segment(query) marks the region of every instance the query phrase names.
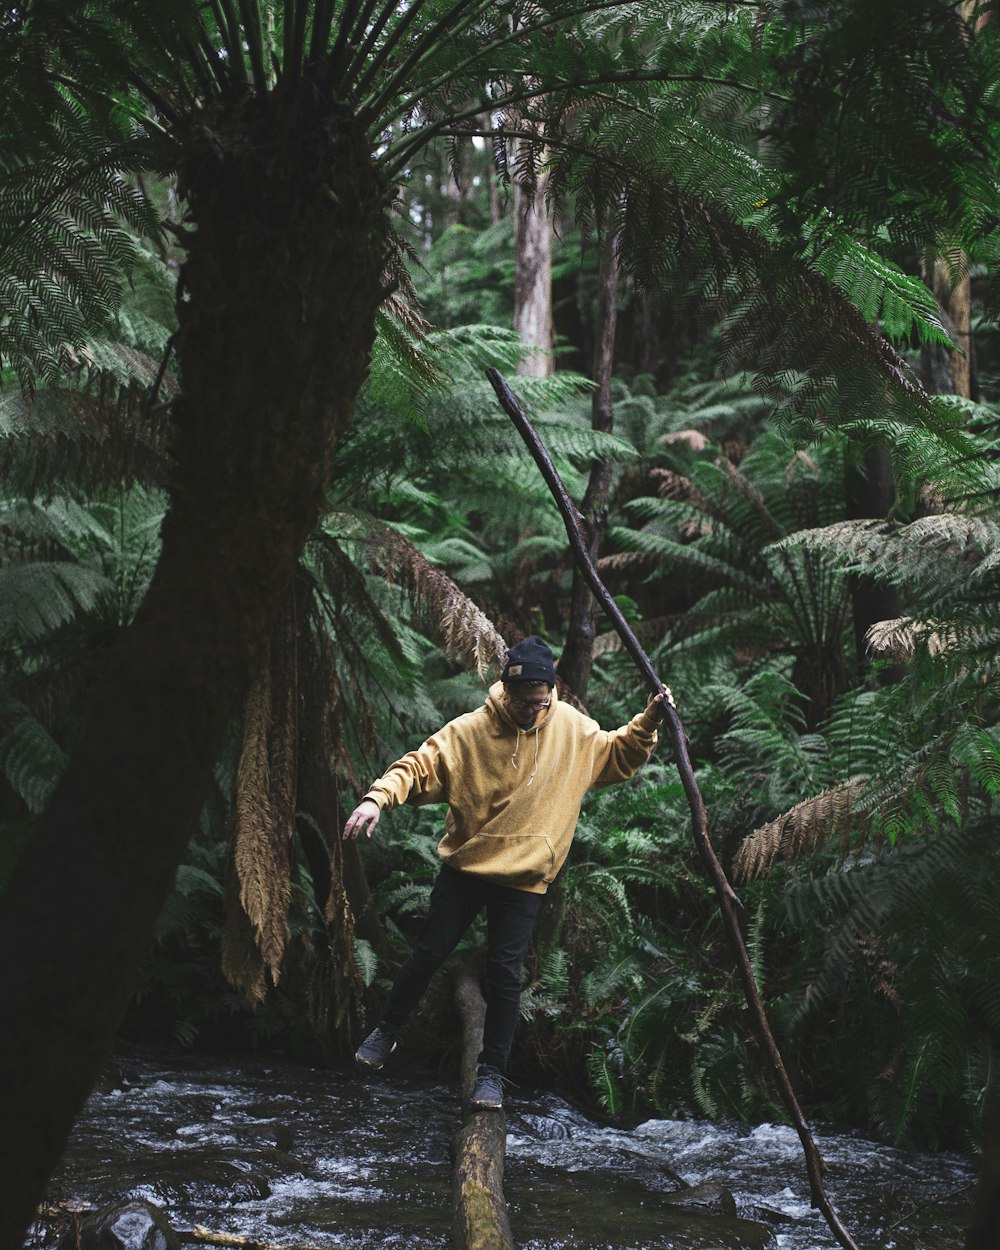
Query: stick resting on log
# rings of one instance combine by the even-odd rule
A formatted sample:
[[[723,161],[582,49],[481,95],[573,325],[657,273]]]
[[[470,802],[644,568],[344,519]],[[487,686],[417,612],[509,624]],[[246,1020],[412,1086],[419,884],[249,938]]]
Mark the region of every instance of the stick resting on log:
[[[689,755],[686,736],[675,708],[664,702],[662,711],[672,742],[678,769],[692,815],[692,832],[696,846],[715,889],[757,1036],[770,1064],[783,1102],[803,1146],[810,1185],[812,1205],[822,1212],[839,1243],[847,1250],[858,1250],[855,1242],[841,1222],[825,1191],[822,1178],[824,1164],[797,1100],[763,1006],[740,927],[738,909],[743,909],[711,845],[705,807]],[[501,373],[491,367],[486,374],[501,404],[522,437],[559,507],[575,557],[595,596],[604,609],[652,693],[659,693],[663,686],[647,656],[597,572],[581,530],[581,516],[569,496],[549,456]]]
[[[462,1023],[461,1089],[463,1125],[455,1134],[452,1146],[453,1164],[454,1243],[457,1250],[514,1250],[503,1187],[506,1130],[504,1112],[500,1110],[474,1110],[470,1103],[482,1043],[485,1008],[477,971],[469,961],[463,961],[456,970],[455,1001]]]

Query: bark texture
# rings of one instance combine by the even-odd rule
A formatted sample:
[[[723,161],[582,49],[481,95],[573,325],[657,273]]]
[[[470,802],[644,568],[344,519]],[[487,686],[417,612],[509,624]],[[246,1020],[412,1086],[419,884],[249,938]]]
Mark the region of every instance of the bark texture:
[[[943,258],[936,258],[933,264],[933,290],[942,311],[944,321],[955,344],[955,348],[947,354],[951,385],[947,390],[969,399],[972,393],[971,281],[967,273],[955,274]]]
[[[980,1177],[976,1195],[974,1217],[965,1242],[965,1250],[1000,1250],[1000,1097],[994,1096],[986,1121]]]
[[[454,1216],[453,1233],[456,1250],[513,1250],[513,1242],[503,1189],[505,1153],[505,1115],[503,1111],[477,1111],[469,1106],[482,1043],[485,1008],[478,973],[470,961],[463,961],[456,971],[455,1000],[462,1024],[462,1044],[461,1085],[463,1124],[453,1139],[453,1194]]]
[[[315,92],[218,104],[201,114],[187,137],[183,187],[191,214],[177,344],[182,400],[178,405],[171,510],[165,523],[161,561],[139,616],[112,652],[59,786],[0,903],[0,1135],[0,1248],[16,1250],[78,1111],[105,1059],[133,988],[153,927],[210,786],[212,767],[287,597],[299,554],[322,505],[332,451],[349,418],[366,366],[380,290],[385,235],[382,190],[350,119],[318,105]]]
[[[515,297],[514,328],[527,346],[537,349],[520,362],[518,372],[523,375],[540,377],[549,376],[554,372],[551,261],[552,226],[544,200],[545,177],[539,173],[534,193],[516,180],[514,189],[515,223]]]

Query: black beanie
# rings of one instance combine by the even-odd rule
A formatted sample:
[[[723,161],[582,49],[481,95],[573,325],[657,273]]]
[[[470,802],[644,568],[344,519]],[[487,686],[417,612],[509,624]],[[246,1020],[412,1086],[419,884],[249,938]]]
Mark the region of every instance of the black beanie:
[[[555,686],[555,673],[552,652],[539,636],[531,636],[510,648],[502,673],[502,681],[545,682],[551,686]]]

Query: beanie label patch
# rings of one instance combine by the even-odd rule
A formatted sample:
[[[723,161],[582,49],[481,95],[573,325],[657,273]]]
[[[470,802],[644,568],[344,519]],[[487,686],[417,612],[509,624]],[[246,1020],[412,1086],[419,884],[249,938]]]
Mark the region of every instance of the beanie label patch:
[[[508,670],[509,675],[512,677],[520,675],[523,669],[523,665],[511,665]]]

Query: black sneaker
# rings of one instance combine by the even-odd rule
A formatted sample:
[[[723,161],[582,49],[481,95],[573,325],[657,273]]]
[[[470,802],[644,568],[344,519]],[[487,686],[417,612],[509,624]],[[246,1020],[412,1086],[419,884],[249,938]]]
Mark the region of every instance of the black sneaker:
[[[398,1044],[398,1039],[394,1032],[387,1026],[379,1025],[371,1033],[361,1044],[355,1054],[355,1059],[359,1065],[375,1070],[381,1069]]]
[[[501,1110],[504,1104],[503,1078],[501,1072],[494,1066],[487,1064],[479,1064],[470,1105],[475,1108]]]

